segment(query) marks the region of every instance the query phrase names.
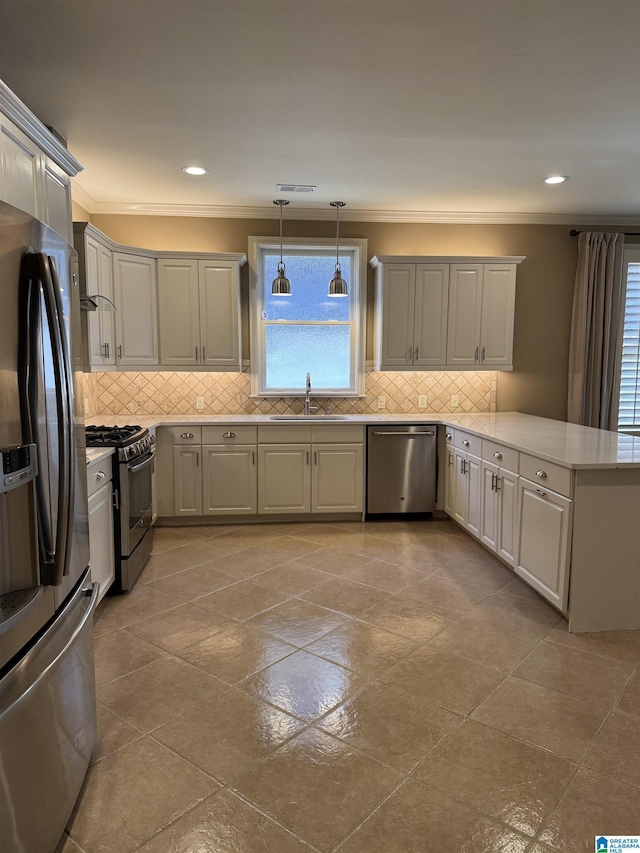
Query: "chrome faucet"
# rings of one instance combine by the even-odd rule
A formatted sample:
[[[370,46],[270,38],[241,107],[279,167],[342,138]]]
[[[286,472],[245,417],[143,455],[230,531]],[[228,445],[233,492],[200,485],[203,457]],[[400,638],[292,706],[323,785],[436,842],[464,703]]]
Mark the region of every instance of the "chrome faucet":
[[[307,372],[306,377],[306,384],[305,403],[304,414],[309,415],[313,412],[317,411],[319,407],[315,406],[311,406],[310,402],[311,386],[311,379],[310,374],[311,373]]]

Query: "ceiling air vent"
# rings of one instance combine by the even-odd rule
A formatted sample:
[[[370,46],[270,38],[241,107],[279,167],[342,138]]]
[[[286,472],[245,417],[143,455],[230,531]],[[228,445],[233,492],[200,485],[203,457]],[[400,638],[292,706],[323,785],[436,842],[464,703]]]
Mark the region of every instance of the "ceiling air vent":
[[[283,184],[277,184],[276,188],[278,192],[291,193],[311,193],[315,191],[316,187],[315,185],[305,185]]]

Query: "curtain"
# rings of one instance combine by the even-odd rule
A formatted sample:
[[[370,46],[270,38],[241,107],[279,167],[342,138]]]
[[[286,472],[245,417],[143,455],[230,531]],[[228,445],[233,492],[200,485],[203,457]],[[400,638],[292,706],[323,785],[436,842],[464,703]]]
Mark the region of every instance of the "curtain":
[[[575,282],[569,360],[568,422],[604,429],[617,429],[617,423],[612,422],[617,410],[615,402],[618,391],[616,384],[619,350],[619,333],[623,300],[622,268],[624,235],[619,233],[582,232],[578,238],[578,260]]]

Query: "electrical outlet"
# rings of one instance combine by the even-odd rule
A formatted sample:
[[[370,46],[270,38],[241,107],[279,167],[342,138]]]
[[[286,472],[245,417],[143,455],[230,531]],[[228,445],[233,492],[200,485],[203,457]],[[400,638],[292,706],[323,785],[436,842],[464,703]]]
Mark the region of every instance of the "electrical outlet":
[[[379,396],[378,397],[378,410],[382,410],[386,409],[386,397],[385,395],[381,395]]]
[[[196,400],[195,405],[196,410],[204,410],[205,406],[204,397],[200,396],[196,396]]]
[[[424,395],[419,395],[418,398],[418,408],[421,409],[425,409],[427,406],[427,396],[426,394]]]
[[[459,405],[459,397],[456,393],[456,395],[451,395],[450,403],[450,407],[453,408],[457,408]]]

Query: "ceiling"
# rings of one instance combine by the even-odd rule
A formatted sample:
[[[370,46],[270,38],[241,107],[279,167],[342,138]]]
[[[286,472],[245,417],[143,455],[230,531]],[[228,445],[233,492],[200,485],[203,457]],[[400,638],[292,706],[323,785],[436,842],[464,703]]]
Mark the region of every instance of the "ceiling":
[[[77,198],[93,212],[144,212],[242,216],[275,215],[276,182],[317,185],[314,195],[284,195],[293,201],[288,215],[334,216],[329,200],[347,201],[344,217],[407,221],[564,221],[564,215],[614,217],[617,222],[637,221],[640,210],[640,0],[294,0],[0,0],[0,76],[45,124],[53,126],[68,139],[69,149],[86,167],[77,180]],[[185,175],[180,167],[199,164],[210,170],[202,179]],[[571,176],[566,184],[549,188],[542,179],[552,173]]]

